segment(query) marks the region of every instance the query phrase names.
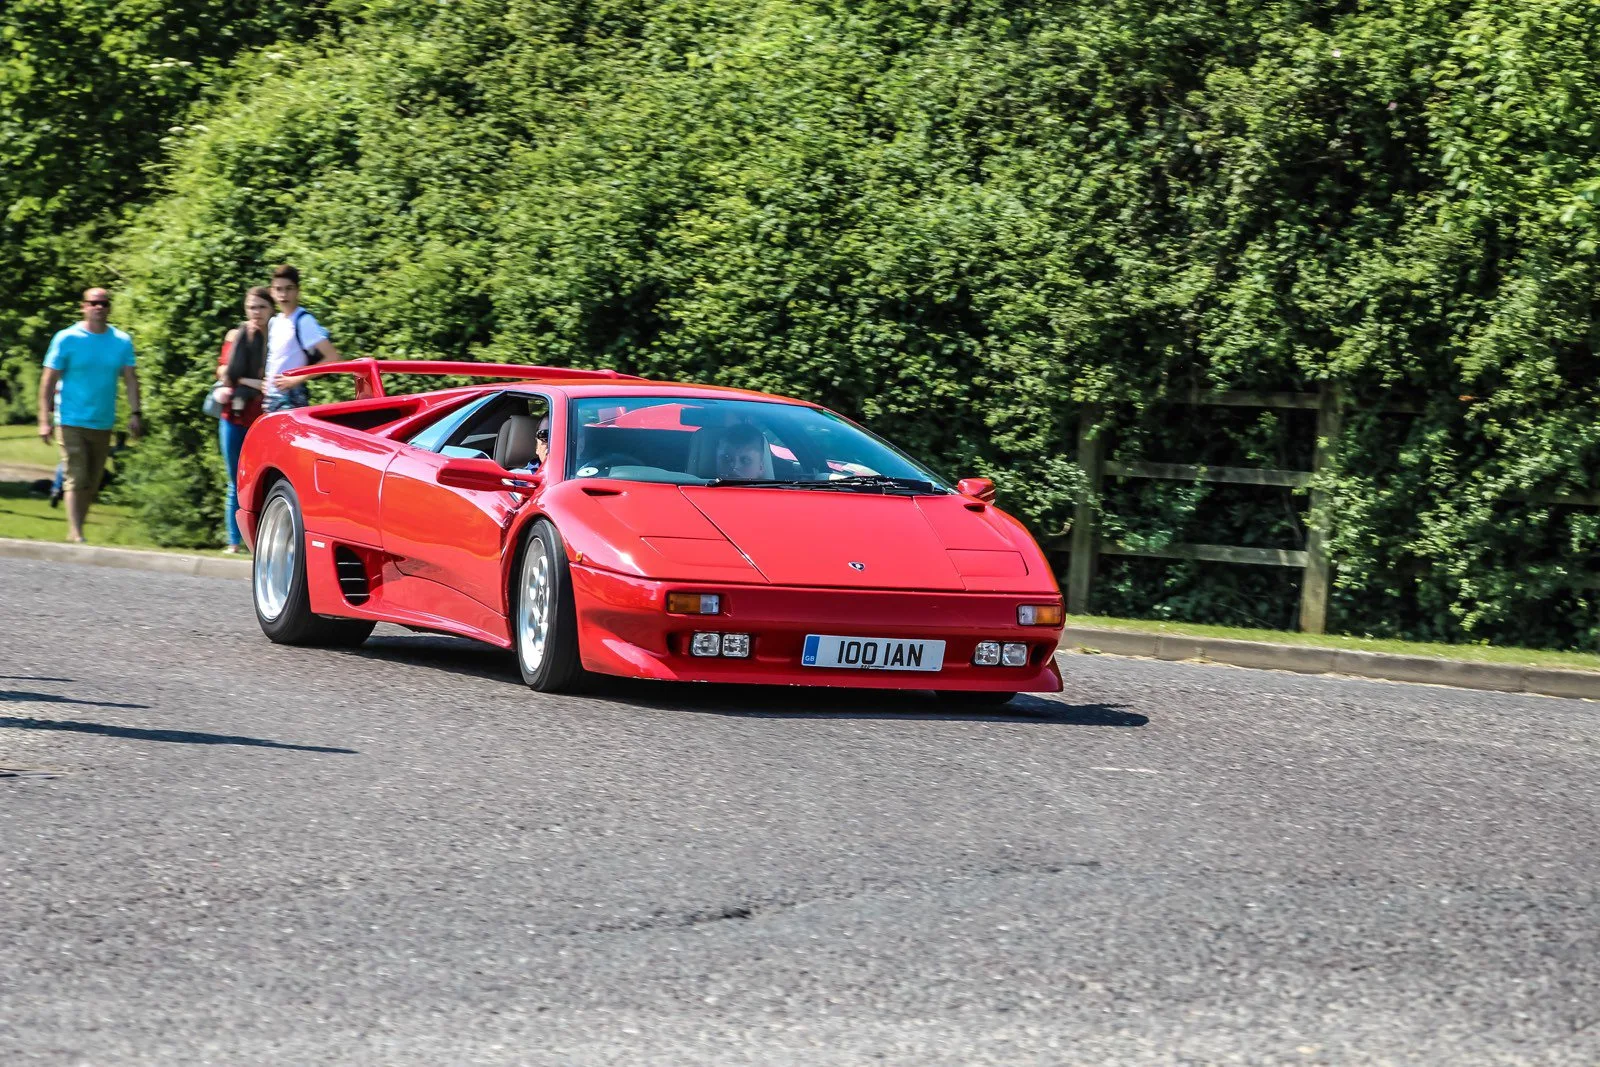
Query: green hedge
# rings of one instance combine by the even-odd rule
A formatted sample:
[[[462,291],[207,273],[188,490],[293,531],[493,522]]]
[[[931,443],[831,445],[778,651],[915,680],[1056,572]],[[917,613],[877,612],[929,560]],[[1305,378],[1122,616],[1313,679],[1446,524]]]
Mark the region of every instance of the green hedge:
[[[1106,404],[1119,455],[1183,462],[1303,466],[1313,431],[1297,415],[1199,412],[1162,401],[1194,386],[1303,390],[1336,380],[1364,403],[1401,391],[1426,399],[1422,416],[1349,416],[1338,469],[1329,473],[1337,567],[1334,628],[1413,637],[1569,644],[1595,639],[1595,597],[1569,588],[1596,549],[1600,513],[1511,503],[1514,496],[1590,486],[1596,447],[1596,245],[1600,238],[1600,49],[1591,0],[1417,0],[1343,3],[1104,0],[1051,3],[470,0],[446,5],[373,2],[351,10],[336,35],[257,50],[231,70],[226,93],[199,108],[161,170],[162,193],[124,234],[121,257],[162,430],[141,456],[151,528],[174,543],[214,539],[220,506],[210,425],[195,410],[216,344],[244,288],[280,258],[302,267],[307,299],[347,353],[572,363],[787,391],[857,415],[951,473],[993,475],[1007,504],[1043,535],[1063,530],[1085,482],[1071,460],[1080,404]],[[1299,547],[1305,495],[1146,483],[1113,488],[1106,508],[1128,537]],[[1100,610],[1279,626],[1293,611],[1293,573],[1132,561],[1107,565]]]

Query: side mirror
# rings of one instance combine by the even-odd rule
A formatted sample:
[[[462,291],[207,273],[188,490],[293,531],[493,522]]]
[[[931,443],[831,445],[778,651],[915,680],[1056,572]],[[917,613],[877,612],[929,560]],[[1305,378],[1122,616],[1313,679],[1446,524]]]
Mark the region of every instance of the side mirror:
[[[958,492],[986,504],[991,504],[995,501],[996,491],[993,483],[989,478],[975,477],[961,479],[956,486]]]
[[[439,484],[457,488],[485,491],[527,492],[537,487],[542,481],[542,474],[537,472],[513,472],[501,467],[492,460],[475,458],[448,458],[436,473],[436,480]]]

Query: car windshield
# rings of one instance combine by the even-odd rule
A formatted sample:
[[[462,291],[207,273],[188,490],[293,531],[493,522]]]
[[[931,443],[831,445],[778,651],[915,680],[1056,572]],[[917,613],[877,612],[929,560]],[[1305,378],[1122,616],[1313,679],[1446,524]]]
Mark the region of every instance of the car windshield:
[[[802,405],[745,400],[654,396],[648,397],[584,398],[572,400],[567,468],[578,479],[603,477],[684,485],[747,486],[840,491],[950,493],[945,480],[870,433],[832,413]]]

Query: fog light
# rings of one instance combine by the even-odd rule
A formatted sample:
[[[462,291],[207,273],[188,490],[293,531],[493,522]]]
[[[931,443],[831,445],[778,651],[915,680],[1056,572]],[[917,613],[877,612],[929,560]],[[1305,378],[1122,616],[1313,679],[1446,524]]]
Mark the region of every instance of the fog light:
[[[1018,625],[1029,626],[1052,626],[1061,625],[1064,620],[1064,610],[1061,604],[1043,604],[1039,605],[1020,605],[1017,610]]]
[[[697,632],[692,635],[691,651],[693,655],[703,657],[713,657],[718,656],[721,650],[722,641],[720,633],[708,632]]]
[[[669,592],[666,598],[666,609],[669,613],[684,614],[714,615],[720,613],[720,595],[716,594],[677,592]]]
[[[993,666],[999,664],[1001,655],[1001,643],[992,641],[982,641],[977,644],[973,659],[974,664],[980,666]]]
[[[1003,665],[1013,667],[1026,665],[1028,660],[1028,646],[1023,643],[1006,643],[1003,647],[1001,661]]]
[[[750,655],[751,641],[749,634],[741,633],[727,633],[722,635],[721,644],[721,655],[725,657],[740,658],[745,658]]]

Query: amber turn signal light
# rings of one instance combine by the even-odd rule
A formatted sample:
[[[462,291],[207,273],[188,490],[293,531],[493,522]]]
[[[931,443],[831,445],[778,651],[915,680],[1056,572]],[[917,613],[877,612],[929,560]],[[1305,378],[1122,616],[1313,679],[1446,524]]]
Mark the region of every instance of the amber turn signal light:
[[[1064,610],[1061,604],[1045,604],[1041,605],[1020,605],[1017,610],[1018,624],[1025,626],[1052,626],[1061,625],[1064,620]]]
[[[677,614],[714,615],[720,613],[720,595],[714,594],[679,592],[668,592],[666,599],[666,612]]]

